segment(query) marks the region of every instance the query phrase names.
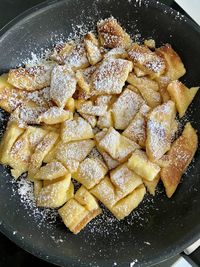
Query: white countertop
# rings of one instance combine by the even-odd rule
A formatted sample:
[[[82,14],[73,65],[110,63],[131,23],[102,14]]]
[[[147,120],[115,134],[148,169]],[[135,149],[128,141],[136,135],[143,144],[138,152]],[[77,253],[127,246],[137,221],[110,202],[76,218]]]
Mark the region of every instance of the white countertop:
[[[193,18],[200,26],[200,0],[174,0]]]

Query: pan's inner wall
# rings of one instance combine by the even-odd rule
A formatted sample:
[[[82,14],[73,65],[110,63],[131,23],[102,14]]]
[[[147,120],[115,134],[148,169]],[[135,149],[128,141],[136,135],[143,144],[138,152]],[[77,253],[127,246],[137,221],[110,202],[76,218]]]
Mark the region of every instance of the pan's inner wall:
[[[26,249],[39,256],[58,264],[69,266],[114,266],[115,262],[122,266],[126,266],[130,262],[136,261],[140,264],[151,264],[179,252],[200,233],[200,199],[199,195],[200,181],[200,159],[198,150],[194,165],[183,178],[183,182],[179,187],[173,198],[169,200],[164,194],[158,194],[153,203],[149,201],[141,205],[139,209],[140,217],[134,216],[131,224],[129,219],[119,222],[109,223],[109,231],[97,231],[93,233],[90,229],[86,229],[76,236],[69,233],[61,223],[54,225],[50,228],[43,225],[39,228],[34,217],[29,215],[20,201],[18,194],[12,197],[13,191],[8,185],[7,180],[11,179],[10,175],[5,177],[5,171],[1,165],[0,170],[0,216],[2,223],[2,230],[11,238]],[[81,25],[81,29],[94,29],[96,22],[100,19],[114,15],[132,36],[146,38],[151,37],[155,39],[158,46],[168,42],[177,50],[186,65],[187,73],[182,80],[189,86],[197,86],[200,82],[200,67],[199,63],[200,53],[200,31],[189,24],[174,12],[157,4],[151,4],[146,1],[91,1],[67,0],[45,7],[20,21],[0,38],[0,73],[17,66],[31,56],[31,52],[36,53],[42,48],[49,48],[60,38],[67,38],[74,30],[74,25]],[[197,96],[189,111],[193,126],[199,131],[200,127],[198,110],[199,96]],[[104,224],[106,229],[106,221],[102,220],[100,224]],[[56,239],[52,240],[52,231]],[[16,231],[16,235],[12,235],[12,231]],[[54,242],[60,239],[64,242]]]

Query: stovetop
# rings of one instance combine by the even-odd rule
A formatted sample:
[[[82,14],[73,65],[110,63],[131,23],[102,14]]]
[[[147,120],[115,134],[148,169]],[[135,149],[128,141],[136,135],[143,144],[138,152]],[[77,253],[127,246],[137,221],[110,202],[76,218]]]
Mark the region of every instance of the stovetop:
[[[31,267],[39,266],[46,267],[53,267],[53,265],[35,257],[27,252],[26,252],[20,248],[12,242],[6,237],[0,233],[0,267]],[[43,2],[43,0],[0,0],[0,29],[7,23],[19,14],[31,7]],[[156,265],[156,267],[167,267],[179,265],[172,265],[178,260],[179,256],[178,254],[177,256],[163,263]],[[180,12],[185,13],[173,0],[158,0],[172,7]],[[200,250],[193,252],[191,257],[197,265],[195,266],[200,266]]]

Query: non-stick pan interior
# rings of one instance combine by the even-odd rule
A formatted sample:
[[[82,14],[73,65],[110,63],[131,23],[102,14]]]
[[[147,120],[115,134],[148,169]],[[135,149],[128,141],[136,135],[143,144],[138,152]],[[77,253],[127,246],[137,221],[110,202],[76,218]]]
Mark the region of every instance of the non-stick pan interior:
[[[17,192],[17,185],[11,183],[10,171],[0,166],[0,207],[1,229],[8,237],[28,251],[51,262],[64,266],[76,267],[87,266],[128,266],[132,262],[139,265],[149,265],[165,259],[181,251],[200,236],[200,199],[199,195],[200,181],[200,156],[198,151],[193,164],[184,176],[181,184],[172,199],[168,199],[162,191],[162,186],[155,198],[148,196],[136,211],[134,211],[130,217],[118,223],[109,213],[92,221],[81,233],[75,236],[69,232],[59,220],[51,224],[44,217],[46,213],[41,213],[31,210],[22,203]],[[126,1],[99,0],[95,1],[87,0],[82,1],[76,0],[69,0],[44,4],[25,17],[22,16],[12,23],[11,29],[5,32],[10,26],[4,29],[3,34],[0,38],[0,73],[23,63],[33,55],[31,53],[39,54],[42,49],[50,48],[56,41],[67,39],[76,30],[76,37],[79,33],[95,29],[95,24],[99,19],[111,16],[116,17],[132,36],[135,40],[140,40],[150,37],[155,38],[157,46],[169,42],[180,55],[187,69],[187,73],[182,80],[189,86],[196,86],[200,84],[200,67],[199,63],[200,53],[200,29],[185,18],[174,11],[158,3],[151,1]],[[199,96],[197,96],[189,111],[185,121],[189,118],[196,129],[200,130],[200,121],[198,112]]]

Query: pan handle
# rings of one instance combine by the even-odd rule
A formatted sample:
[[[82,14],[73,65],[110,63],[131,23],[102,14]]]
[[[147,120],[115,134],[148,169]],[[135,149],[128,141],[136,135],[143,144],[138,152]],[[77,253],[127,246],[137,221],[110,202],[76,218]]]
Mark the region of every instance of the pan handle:
[[[187,255],[185,259],[185,255],[181,255],[183,254],[179,255],[178,259],[170,265],[163,265],[163,267],[165,266],[166,267],[168,266],[173,267],[199,267],[199,265],[198,265],[192,260],[191,260]],[[168,261],[166,261],[166,264],[168,264]]]
[[[200,265],[200,249],[199,244],[200,246],[200,240],[198,240],[198,241],[194,243],[189,247],[182,252],[181,254],[176,256],[170,260],[167,261],[162,264],[155,265],[158,267],[169,267],[167,266],[174,267],[199,267]]]
[[[200,250],[199,246],[200,248],[200,239],[198,240],[190,246],[184,250],[184,252],[186,255],[190,255],[191,254],[199,248]]]
[[[200,239],[198,240],[190,246],[189,247],[185,249],[183,253],[181,253],[181,256],[192,266],[196,267],[200,266]]]

